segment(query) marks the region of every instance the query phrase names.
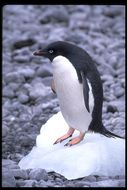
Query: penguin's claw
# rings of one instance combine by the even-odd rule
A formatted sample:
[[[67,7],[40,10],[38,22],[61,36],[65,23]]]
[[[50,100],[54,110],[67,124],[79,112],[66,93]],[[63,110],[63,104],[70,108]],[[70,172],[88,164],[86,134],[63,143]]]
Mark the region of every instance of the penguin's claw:
[[[56,140],[54,143],[55,144],[60,143],[68,138],[72,136],[73,135],[66,134]]]
[[[83,140],[84,139],[80,137],[76,137],[70,140],[68,140],[70,141],[63,146],[71,146],[77,144]]]

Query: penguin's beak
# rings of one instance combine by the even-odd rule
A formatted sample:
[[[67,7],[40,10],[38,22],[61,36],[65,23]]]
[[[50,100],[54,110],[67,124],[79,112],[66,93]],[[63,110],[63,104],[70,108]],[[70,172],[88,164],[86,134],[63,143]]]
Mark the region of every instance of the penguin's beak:
[[[36,50],[38,51],[33,52],[33,55],[38,56],[46,56],[47,52],[45,52],[41,50]]]

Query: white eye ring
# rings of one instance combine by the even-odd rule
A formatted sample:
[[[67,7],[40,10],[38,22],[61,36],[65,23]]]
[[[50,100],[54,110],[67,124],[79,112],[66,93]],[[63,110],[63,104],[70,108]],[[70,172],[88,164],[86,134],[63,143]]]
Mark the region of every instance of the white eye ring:
[[[49,50],[49,53],[53,54],[51,53],[55,52],[53,50]]]

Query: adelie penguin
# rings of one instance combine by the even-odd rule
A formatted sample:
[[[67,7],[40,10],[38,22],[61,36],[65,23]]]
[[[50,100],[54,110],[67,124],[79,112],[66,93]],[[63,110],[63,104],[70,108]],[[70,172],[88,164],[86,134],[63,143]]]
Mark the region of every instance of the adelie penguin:
[[[52,88],[56,93],[59,100],[60,108],[63,116],[69,127],[69,129],[66,134],[56,140],[54,144],[61,142],[70,137],[71,137],[76,128],[79,132],[79,136],[72,138],[69,142],[64,145],[70,146],[78,143],[83,140],[84,136],[87,131],[93,131],[99,133],[108,137],[116,137],[123,138],[109,131],[103,126],[102,119],[103,94],[103,89],[102,84],[99,73],[94,62],[85,50],[70,43],[65,42],[61,41],[57,41],[48,45],[44,48],[34,52],[34,55],[48,57],[52,63],[53,67],[53,77]]]

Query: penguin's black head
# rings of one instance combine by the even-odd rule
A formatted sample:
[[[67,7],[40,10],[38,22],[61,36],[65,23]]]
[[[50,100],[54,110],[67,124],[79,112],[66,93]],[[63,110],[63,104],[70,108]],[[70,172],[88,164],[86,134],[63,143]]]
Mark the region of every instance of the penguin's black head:
[[[76,70],[84,70],[85,67],[85,70],[88,70],[88,68],[91,64],[93,62],[91,58],[87,52],[83,49],[77,46],[67,42],[61,41],[56,41],[58,42],[54,42],[48,45],[42,49],[36,51],[32,54],[39,56],[43,56],[49,58],[51,62],[52,62],[54,58],[58,56],[62,56],[66,58],[72,63]],[[93,65],[92,67],[94,67]]]
[[[69,57],[67,56],[74,51],[72,51],[75,46],[72,44],[66,42],[60,41],[56,41],[58,42],[54,42],[48,45],[42,49],[36,51],[32,54],[39,56],[43,56],[49,58],[51,62],[56,56],[57,56],[61,55],[65,57]]]

